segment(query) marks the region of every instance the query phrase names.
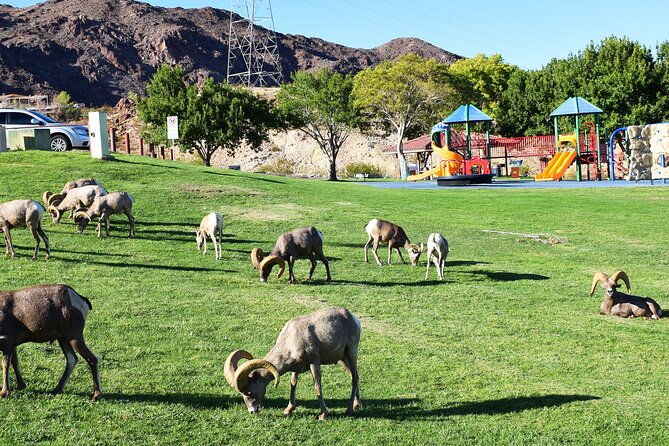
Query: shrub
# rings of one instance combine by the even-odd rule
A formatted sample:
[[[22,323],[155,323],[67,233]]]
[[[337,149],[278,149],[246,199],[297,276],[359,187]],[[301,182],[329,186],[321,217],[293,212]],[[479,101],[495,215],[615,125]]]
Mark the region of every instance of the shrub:
[[[260,166],[257,171],[261,173],[271,173],[283,175],[290,175],[294,173],[295,163],[290,160],[277,158],[273,162],[266,164]]]
[[[357,174],[366,174],[369,176],[374,176],[378,177],[382,176],[380,169],[372,164],[368,163],[360,162],[354,162],[346,165],[345,170],[345,176],[349,177],[353,177]]]

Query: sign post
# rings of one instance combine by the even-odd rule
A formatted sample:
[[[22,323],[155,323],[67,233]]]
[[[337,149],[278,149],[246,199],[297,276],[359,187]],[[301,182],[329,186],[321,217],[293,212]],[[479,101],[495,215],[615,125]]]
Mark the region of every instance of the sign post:
[[[178,126],[178,116],[167,116],[167,136],[172,142],[172,152],[174,149],[174,140],[179,139]]]

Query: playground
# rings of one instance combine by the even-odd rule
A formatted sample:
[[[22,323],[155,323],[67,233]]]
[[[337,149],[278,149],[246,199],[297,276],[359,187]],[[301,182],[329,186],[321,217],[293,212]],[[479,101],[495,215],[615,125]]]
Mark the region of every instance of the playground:
[[[404,151],[406,155],[414,155],[415,167],[406,179],[409,184],[416,184],[419,189],[428,188],[425,179],[433,186],[524,187],[573,187],[574,180],[581,187],[609,187],[615,182],[619,187],[624,179],[630,185],[650,185],[665,184],[669,176],[669,124],[651,124],[622,127],[614,131],[607,140],[600,130],[600,117],[602,110],[581,97],[571,97],[549,114],[554,124],[554,135],[503,137],[490,135],[491,118],[472,104],[464,104],[444,119],[432,127],[430,136],[407,141]],[[532,182],[525,181],[529,175],[531,161],[536,164]],[[573,133],[560,133],[559,130],[572,125]],[[394,148],[388,147],[383,152],[393,153]],[[484,131],[472,132],[473,125]],[[464,131],[455,128],[464,124]],[[511,181],[500,179],[507,176]]]

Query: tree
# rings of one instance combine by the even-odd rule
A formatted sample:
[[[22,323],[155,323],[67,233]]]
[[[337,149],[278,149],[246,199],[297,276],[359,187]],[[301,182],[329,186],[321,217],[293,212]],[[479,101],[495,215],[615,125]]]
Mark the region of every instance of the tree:
[[[237,146],[244,141],[256,150],[266,138],[270,129],[282,127],[282,122],[273,111],[268,101],[257,97],[244,87],[233,87],[226,83],[218,83],[209,78],[205,80],[201,87],[184,82],[184,73],[182,68],[163,66],[156,73],[147,86],[147,97],[140,99],[136,105],[140,119],[145,123],[144,134],[152,140],[162,142],[166,140],[166,116],[175,115],[179,117],[179,141],[182,148],[193,149],[197,152],[206,166],[210,166],[214,153],[221,148],[225,148],[230,155],[234,155]]]
[[[60,121],[67,122],[77,121],[81,119],[82,115],[80,108],[73,101],[70,95],[66,91],[62,91],[55,97],[56,109],[56,119]]]
[[[409,54],[390,61],[384,62],[372,69],[368,68],[358,73],[353,80],[353,92],[357,106],[367,114],[371,125],[378,124],[381,129],[395,129],[399,172],[402,178],[406,178],[408,171],[406,159],[403,152],[403,139],[417,130],[421,131],[432,126],[448,107],[452,108],[455,95],[449,78],[447,65],[438,63],[435,59],[426,60],[414,54]]]
[[[358,119],[358,113],[352,97],[353,82],[350,76],[344,76],[327,68],[323,68],[313,73],[299,71],[294,75],[292,83],[283,84],[277,95],[277,105],[286,115],[291,117],[293,124],[312,139],[316,141],[323,154],[327,157],[330,164],[329,180],[337,181],[336,162],[340,149],[349,136]]]

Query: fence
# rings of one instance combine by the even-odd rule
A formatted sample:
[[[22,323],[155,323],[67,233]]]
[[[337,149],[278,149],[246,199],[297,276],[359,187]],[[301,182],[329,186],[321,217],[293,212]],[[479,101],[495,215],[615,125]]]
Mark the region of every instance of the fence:
[[[117,139],[116,129],[111,127],[109,131],[110,149],[111,152],[123,152],[129,154],[137,154],[141,156],[148,156],[153,158],[174,160],[174,149],[172,148],[167,149],[164,145],[159,145],[157,149],[153,143],[149,143],[146,149],[143,139],[139,138],[137,145],[137,150],[133,151],[131,144],[131,136],[129,133],[125,133],[122,138],[123,148],[119,150]]]

